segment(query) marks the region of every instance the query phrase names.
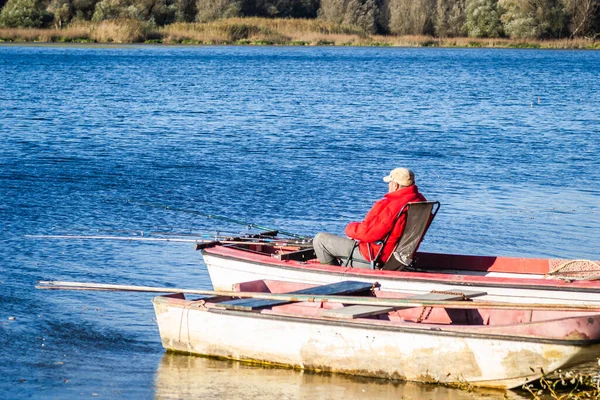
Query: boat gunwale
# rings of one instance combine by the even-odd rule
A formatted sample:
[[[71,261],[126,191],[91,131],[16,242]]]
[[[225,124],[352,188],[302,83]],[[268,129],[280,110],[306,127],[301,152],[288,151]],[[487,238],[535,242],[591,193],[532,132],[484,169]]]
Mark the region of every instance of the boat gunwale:
[[[243,257],[237,257],[216,252],[211,252],[203,249],[202,254],[229,260],[294,271],[302,270],[320,274],[342,276],[346,277],[351,276],[375,280],[379,278],[395,281],[402,281],[409,277],[411,281],[423,283],[440,283],[458,286],[478,286],[499,288],[524,289],[577,292],[583,290],[590,293],[600,293],[600,285],[594,281],[570,281],[521,278],[520,281],[531,281],[530,285],[514,282],[518,278],[506,278],[464,275],[457,274],[442,274],[438,272],[385,271],[381,270],[359,270],[355,272],[347,271],[355,268],[331,267],[318,265],[312,266],[308,263],[303,263],[310,268],[304,268],[300,265],[288,264],[281,262],[266,262]],[[333,268],[344,268],[343,271],[337,271]],[[243,250],[234,249],[244,254]],[[396,276],[397,272],[404,276]],[[420,277],[410,277],[416,274]],[[431,275],[431,277],[426,277],[422,275]],[[439,277],[445,275],[449,277]]]
[[[505,335],[494,333],[487,333],[469,332],[460,328],[451,330],[444,330],[445,326],[430,324],[421,324],[422,327],[401,326],[373,323],[378,320],[354,319],[350,321],[319,316],[292,315],[273,312],[264,313],[257,311],[230,310],[213,307],[207,308],[189,307],[199,300],[205,301],[209,299],[190,300],[170,297],[172,295],[161,295],[153,298],[153,304],[160,303],[176,308],[247,318],[264,318],[272,320],[333,326],[341,326],[354,329],[366,329],[415,334],[465,338],[473,339],[529,342],[565,346],[590,347],[600,343],[600,336],[596,339],[553,339],[529,336]],[[579,318],[600,317],[600,314],[588,314],[564,318],[564,319]],[[479,329],[492,329],[500,326],[471,325]],[[553,319],[546,322],[557,321],[562,319]],[[534,325],[545,321],[534,321]],[[202,307],[205,303],[198,303]],[[528,323],[521,323],[517,325],[523,325]]]

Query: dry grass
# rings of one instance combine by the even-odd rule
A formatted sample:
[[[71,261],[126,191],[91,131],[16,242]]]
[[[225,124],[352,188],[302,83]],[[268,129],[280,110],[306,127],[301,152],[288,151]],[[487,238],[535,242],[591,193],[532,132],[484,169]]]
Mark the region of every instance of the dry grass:
[[[338,42],[347,41],[349,37],[363,35],[362,29],[350,26],[335,24],[319,20],[291,19],[241,18],[232,18],[205,23],[177,23],[163,27],[159,30],[163,43],[183,43],[187,42],[208,44],[213,43],[222,44],[220,43],[274,44],[278,45],[303,43],[308,44],[315,44],[323,40],[332,41],[331,37],[335,35]]]
[[[77,42],[122,43],[207,44],[292,45],[378,46],[409,47],[454,47],[523,48],[582,49],[600,49],[600,42],[585,39],[540,41],[536,40],[526,40],[463,38],[436,38],[428,36],[397,36],[367,35],[359,27],[337,24],[319,20],[293,19],[238,18],[232,18],[205,23],[177,23],[159,28],[148,23],[132,20],[120,20],[104,21],[99,23],[83,22],[61,29],[0,29],[0,41],[9,42]]]
[[[90,36],[94,42],[105,43],[132,43],[143,42],[146,38],[147,29],[145,24],[139,21],[129,20],[112,20],[110,21],[104,21],[92,25],[92,29],[90,31]]]
[[[22,29],[16,28],[4,29],[0,29],[0,41],[9,42],[89,42],[93,41],[90,36],[90,29],[86,26],[73,26],[62,29]]]
[[[357,34],[362,34],[363,30],[357,27],[348,25],[342,25],[316,19],[279,19],[257,18],[232,18],[211,22],[205,25],[210,25],[218,29],[227,29],[228,26],[237,25],[251,25],[265,30],[276,31],[284,35],[293,35],[309,33],[336,34],[352,35]],[[198,24],[190,24],[193,25],[200,25]]]
[[[130,43],[143,42],[148,34],[145,24],[139,21],[125,20],[120,21],[105,21],[98,23],[78,23],[62,29],[20,29],[16,28],[6,29],[0,29],[0,41],[9,42],[39,42],[43,43],[60,42],[72,42],[87,43],[91,42],[104,43]]]

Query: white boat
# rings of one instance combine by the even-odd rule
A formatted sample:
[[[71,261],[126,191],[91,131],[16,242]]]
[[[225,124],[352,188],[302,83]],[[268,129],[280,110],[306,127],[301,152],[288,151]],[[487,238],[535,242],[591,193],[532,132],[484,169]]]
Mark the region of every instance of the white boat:
[[[363,269],[323,265],[306,255],[302,248],[293,246],[250,242],[246,244],[217,244],[210,247],[202,246],[202,254],[215,290],[230,290],[234,285],[244,282],[263,279],[280,280],[318,285],[348,280],[378,282],[383,290],[404,292],[413,294],[426,293],[432,290],[451,291],[466,289],[487,292],[486,300],[523,303],[560,303],[569,302],[574,304],[593,303],[600,304],[600,281],[595,279],[595,270],[600,274],[600,263],[593,261],[540,259],[487,256],[473,256],[416,252],[413,268],[395,271]],[[584,280],[580,279],[581,274],[588,274]]]
[[[415,306],[359,306],[317,301],[279,301],[217,297],[194,300],[178,295],[157,296],[153,301],[163,346],[166,350],[311,370],[408,381],[460,384],[505,389],[514,388],[540,378],[543,374],[593,360],[600,351],[600,315],[588,312],[550,311],[514,305],[515,309],[493,309],[484,302],[463,301],[465,309]],[[299,299],[298,293],[337,294],[340,288],[352,287],[345,294],[372,289],[371,285],[360,282],[347,282],[311,288],[306,285],[264,280],[235,285],[234,289],[245,292],[289,293]],[[400,298],[407,295],[374,290],[379,301]],[[433,293],[441,301],[456,299],[459,293],[447,294]],[[399,300],[411,302],[423,301],[423,297],[412,297]]]

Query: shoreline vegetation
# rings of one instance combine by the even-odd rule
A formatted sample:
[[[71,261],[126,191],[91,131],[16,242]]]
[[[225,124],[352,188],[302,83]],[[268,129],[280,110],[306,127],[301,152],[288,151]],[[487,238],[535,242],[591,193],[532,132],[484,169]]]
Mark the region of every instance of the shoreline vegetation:
[[[61,28],[0,28],[0,43],[73,43],[80,44],[95,43],[134,44],[138,43],[157,44],[200,45],[269,45],[292,46],[368,46],[413,47],[478,48],[522,48],[545,49],[600,49],[600,40],[582,37],[548,40],[525,38],[437,37],[425,35],[370,34],[357,25],[342,24],[315,19],[302,19],[247,17],[235,17],[201,23],[197,22],[188,23],[178,22],[162,26],[147,22],[129,19],[108,20],[97,22],[80,21]]]

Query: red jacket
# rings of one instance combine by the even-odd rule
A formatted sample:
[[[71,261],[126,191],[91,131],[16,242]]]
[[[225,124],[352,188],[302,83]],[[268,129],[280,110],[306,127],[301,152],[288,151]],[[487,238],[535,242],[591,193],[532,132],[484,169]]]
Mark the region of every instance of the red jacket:
[[[375,256],[381,246],[375,243],[376,242],[384,239],[385,235],[393,229],[388,241],[382,253],[380,258],[382,262],[386,262],[394,249],[396,243],[404,231],[406,220],[406,216],[404,213],[394,228],[392,225],[396,217],[404,205],[410,202],[426,201],[425,197],[419,193],[416,184],[387,194],[382,199],[376,202],[372,208],[367,214],[362,222],[350,222],[345,229],[345,234],[349,237],[358,241],[361,254],[368,260]],[[369,254],[367,243],[370,243],[371,251],[371,256]]]

